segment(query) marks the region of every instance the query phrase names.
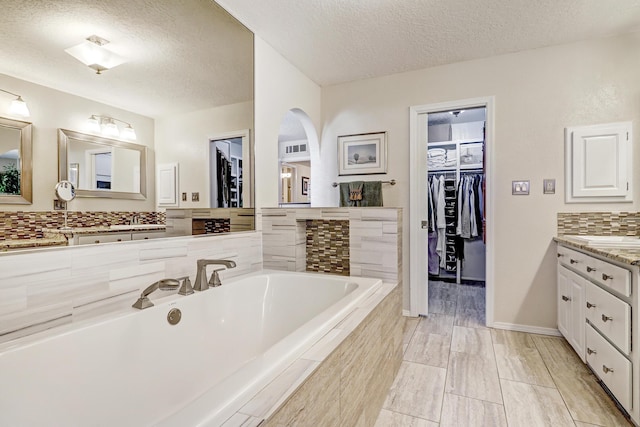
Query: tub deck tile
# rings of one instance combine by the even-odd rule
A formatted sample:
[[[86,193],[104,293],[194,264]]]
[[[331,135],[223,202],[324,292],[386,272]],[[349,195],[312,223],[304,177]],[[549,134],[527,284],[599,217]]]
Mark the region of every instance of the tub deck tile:
[[[311,360],[299,359],[292,364],[281,374],[264,388],[246,404],[240,409],[240,413],[260,418],[266,418],[273,409],[278,407],[282,402],[283,396],[287,396],[300,386],[304,379],[319,366],[319,363]]]

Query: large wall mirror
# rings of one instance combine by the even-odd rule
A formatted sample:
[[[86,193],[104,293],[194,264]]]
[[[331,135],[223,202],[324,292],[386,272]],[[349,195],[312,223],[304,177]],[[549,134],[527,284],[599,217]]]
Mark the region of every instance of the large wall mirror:
[[[59,181],[69,180],[74,186],[78,197],[99,197],[125,199],[146,199],[146,147],[141,145],[126,142],[67,130],[58,129],[59,157]]]
[[[0,117],[0,203],[17,204],[32,204],[32,123],[9,119]]]
[[[51,190],[58,180],[67,179],[78,185],[74,207],[83,211],[163,211],[157,200],[156,168],[158,164],[178,163],[178,208],[194,209],[217,207],[210,199],[212,183],[208,152],[211,137],[241,130],[249,131],[249,150],[243,148],[242,169],[233,166],[234,156],[229,156],[230,163],[228,207],[254,207],[254,34],[213,0],[156,0],[151,2],[73,0],[56,3],[56,12],[18,0],[8,0],[1,14],[0,55],[12,61],[0,61],[0,86],[20,93],[31,107],[34,155],[33,210],[43,211],[52,209]],[[65,51],[95,35],[108,41],[104,48],[124,59],[123,63],[98,73]],[[83,126],[91,115],[109,116],[133,126],[138,136],[134,144],[104,137]],[[14,205],[19,197],[26,204],[32,196],[26,182],[31,178],[30,148],[20,142],[21,196],[0,194],[0,203],[9,198]],[[52,150],[59,129],[69,129],[61,131],[58,157]],[[241,192],[239,170],[242,170],[242,202],[233,194]],[[20,130],[25,137],[30,129]],[[11,148],[0,153],[15,153]]]

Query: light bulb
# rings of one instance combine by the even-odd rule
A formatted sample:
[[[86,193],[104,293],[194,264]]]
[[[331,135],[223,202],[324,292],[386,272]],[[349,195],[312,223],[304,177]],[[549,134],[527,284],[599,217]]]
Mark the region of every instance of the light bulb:
[[[122,131],[121,137],[126,140],[135,141],[137,137],[134,129],[131,125],[127,125]]]
[[[119,131],[117,126],[113,120],[114,119],[106,119],[103,125],[102,130],[103,135],[108,136],[106,137],[118,138],[119,136]]]
[[[29,117],[30,113],[26,103],[21,97],[22,96],[18,96],[18,98],[12,101],[12,103],[10,109],[11,114],[23,117]]]
[[[86,127],[89,132],[96,133],[100,133],[101,131],[100,122],[98,118],[94,115],[93,115],[88,118],[86,123]]]

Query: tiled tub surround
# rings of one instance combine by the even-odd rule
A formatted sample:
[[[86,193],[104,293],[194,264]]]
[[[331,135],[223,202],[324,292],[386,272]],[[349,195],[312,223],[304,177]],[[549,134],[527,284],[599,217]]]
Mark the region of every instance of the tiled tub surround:
[[[640,212],[575,212],[571,213],[557,213],[558,233],[559,236],[566,235],[611,235],[640,236]]]
[[[362,352],[362,344],[368,343],[372,353],[360,356],[382,355],[380,347],[385,350],[385,365],[375,357],[366,369],[390,368],[394,332],[400,349],[402,326],[397,296],[386,299],[378,310],[377,305],[395,286],[383,286],[379,279],[358,279],[306,273],[260,272],[226,280],[222,287],[184,297],[174,295],[156,303],[155,307],[105,319],[80,328],[64,328],[67,333],[50,336],[52,331],[24,339],[0,350],[0,383],[19,384],[23,387],[6,387],[0,393],[0,424],[31,424],[86,425],[98,420],[107,425],[220,426],[281,372],[301,357],[324,336],[331,339],[318,345],[305,360],[324,359],[318,352],[332,351],[339,340],[338,334],[348,335],[350,322],[359,322],[365,314],[364,331],[363,341],[350,346],[350,354]],[[182,321],[174,326],[166,322],[167,311],[178,308],[183,312]],[[253,401],[244,409],[257,412],[256,403],[266,404],[264,392],[258,401]],[[311,372],[316,364],[305,363],[305,371]],[[74,411],[67,411],[70,402],[76,402]],[[351,363],[359,371],[361,359]],[[369,381],[374,370],[360,379]],[[186,353],[191,363],[182,364]],[[376,317],[376,313],[387,314],[387,318]],[[362,392],[360,384],[353,384],[357,391]],[[58,367],[50,373],[52,363]],[[201,369],[209,365],[216,369]],[[35,406],[39,411],[28,411]],[[369,318],[371,308],[375,313]],[[293,423],[286,425],[310,425]]]
[[[401,254],[402,240],[402,210],[397,208],[375,208],[306,208],[294,209],[262,208],[260,214],[262,218],[264,268],[294,271],[305,271],[307,266],[306,233],[306,220],[339,221],[349,221],[349,270],[351,276],[374,277],[391,282],[402,283],[402,258]]]
[[[350,275],[349,262],[349,220],[306,220],[306,271],[321,272],[325,272],[348,276]]]
[[[188,276],[194,281],[196,272],[196,260],[203,258],[230,258],[236,261],[238,267],[220,272],[222,279],[262,269],[261,235],[257,232],[135,241],[5,253],[0,255],[0,343],[42,330],[76,321],[129,309],[143,288],[162,278]]]

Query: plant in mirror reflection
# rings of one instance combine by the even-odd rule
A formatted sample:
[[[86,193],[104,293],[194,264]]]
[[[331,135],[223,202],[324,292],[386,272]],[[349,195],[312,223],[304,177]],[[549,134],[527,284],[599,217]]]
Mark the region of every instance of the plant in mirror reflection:
[[[4,171],[0,173],[0,193],[4,194],[19,195],[20,193],[20,172],[14,164],[4,165]]]

